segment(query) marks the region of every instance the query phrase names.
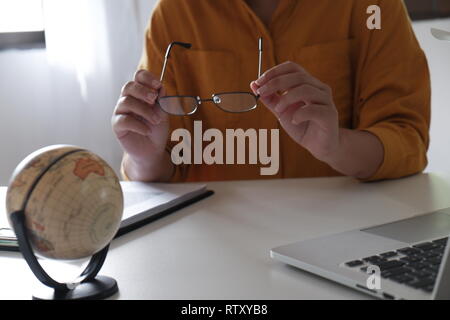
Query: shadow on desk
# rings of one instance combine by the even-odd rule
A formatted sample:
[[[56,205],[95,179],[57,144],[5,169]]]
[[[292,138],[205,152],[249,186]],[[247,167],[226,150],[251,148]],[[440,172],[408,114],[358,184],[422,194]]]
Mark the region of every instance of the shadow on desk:
[[[122,245],[134,240],[145,236],[150,234],[155,231],[163,228],[167,226],[175,223],[181,220],[198,211],[199,205],[207,203],[210,199],[209,196],[199,201],[184,207],[169,214],[163,216],[151,222],[119,236],[113,240],[111,244],[111,248],[116,248]],[[213,193],[212,197],[216,196]]]
[[[208,183],[208,187],[215,191],[214,196],[165,217],[113,241],[113,247],[121,245],[165,227],[200,211],[209,217],[215,216],[226,225],[245,226],[251,230],[282,238],[287,231],[285,223],[275,218],[282,209],[284,219],[298,222],[298,215],[302,215],[302,220],[311,224],[311,231],[325,225],[340,227],[341,231],[371,226],[387,219],[394,221],[412,215],[420,214],[450,206],[448,194],[450,187],[449,180],[441,174],[426,173],[400,179],[368,183],[362,183],[349,177],[291,179],[271,180],[214,182]],[[316,231],[309,234],[303,233],[300,239],[321,236]],[[326,235],[328,228],[320,228]],[[207,217],[199,216],[201,221]],[[255,216],[262,218],[255,220]]]

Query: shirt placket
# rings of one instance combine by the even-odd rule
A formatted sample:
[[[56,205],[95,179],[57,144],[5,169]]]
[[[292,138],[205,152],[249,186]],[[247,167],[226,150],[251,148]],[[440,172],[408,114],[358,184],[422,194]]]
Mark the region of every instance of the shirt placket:
[[[262,72],[268,69],[268,67],[275,65],[275,55],[273,41],[270,31],[256,14],[248,5],[244,0],[239,0],[239,1],[248,15],[250,16],[254,23],[250,27],[255,33],[256,38],[263,37],[263,67]],[[256,25],[256,31],[254,27],[255,27]]]
[[[285,13],[294,9],[295,0],[281,0],[279,5],[275,12],[269,27],[267,27],[251,8],[247,4],[244,0],[240,0],[248,15],[250,16],[254,23],[251,27],[254,31],[254,26],[257,28],[254,32],[256,37],[263,37],[264,42],[263,45],[263,67],[262,71],[263,73],[267,70],[278,64],[274,41],[272,35],[281,36],[282,32],[282,28],[286,27],[289,23],[289,21],[284,21],[283,25],[278,23],[280,19],[288,19],[291,15]],[[277,176],[278,178],[284,177],[284,163],[283,159],[280,159],[280,167]],[[280,123],[274,118],[274,126],[280,130],[283,130]],[[280,150],[283,150],[283,143],[281,138],[279,142]],[[282,157],[282,152],[279,156]]]
[[[244,0],[239,0],[255,24],[251,26],[253,29],[256,24],[257,29],[255,31],[256,37],[263,37],[264,43],[263,50],[264,48],[264,56],[263,54],[265,65],[263,62],[263,72],[268,69],[280,63],[277,58],[275,42],[273,35],[277,37],[281,37],[283,33],[283,29],[288,26],[292,13],[298,1],[299,0],[280,0],[279,6],[275,11],[271,22],[268,27],[263,22],[247,4]]]

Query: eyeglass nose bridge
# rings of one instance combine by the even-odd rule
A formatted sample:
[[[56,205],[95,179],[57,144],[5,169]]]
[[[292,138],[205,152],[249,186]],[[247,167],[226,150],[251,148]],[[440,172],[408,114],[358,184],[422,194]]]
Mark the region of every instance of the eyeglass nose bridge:
[[[222,103],[222,99],[218,96],[214,94],[213,93],[212,98],[208,99],[201,99],[198,95],[196,98],[198,105],[201,105],[203,101],[204,102],[212,102],[216,104],[218,104]]]

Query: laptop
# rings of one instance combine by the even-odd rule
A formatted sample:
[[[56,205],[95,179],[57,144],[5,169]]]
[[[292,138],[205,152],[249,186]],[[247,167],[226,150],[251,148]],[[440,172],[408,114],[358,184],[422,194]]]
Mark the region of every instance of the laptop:
[[[270,250],[271,258],[349,287],[381,299],[450,299],[450,262],[448,258],[450,247],[448,243],[450,232],[450,208],[447,208],[407,219],[359,230],[355,230],[281,246]]]
[[[286,245],[275,248],[270,251],[271,257],[282,262],[379,298],[386,299],[450,299],[450,270],[448,237],[450,233],[450,207],[408,219],[364,229],[351,231]],[[450,32],[432,28],[431,33],[437,40],[450,41]]]

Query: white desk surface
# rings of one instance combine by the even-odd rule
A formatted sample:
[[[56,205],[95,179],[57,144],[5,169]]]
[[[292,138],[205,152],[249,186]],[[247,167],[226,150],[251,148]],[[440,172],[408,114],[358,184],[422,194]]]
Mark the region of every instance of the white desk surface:
[[[273,260],[269,256],[269,250],[276,246],[319,236],[385,223],[450,206],[450,174],[424,174],[404,179],[375,183],[363,184],[349,178],[328,178],[210,183],[209,188],[215,191],[215,195],[113,241],[110,251],[101,274],[112,276],[118,281],[120,292],[112,298],[125,299],[367,299],[365,295]],[[18,253],[0,252],[0,299],[30,299],[33,275]]]

